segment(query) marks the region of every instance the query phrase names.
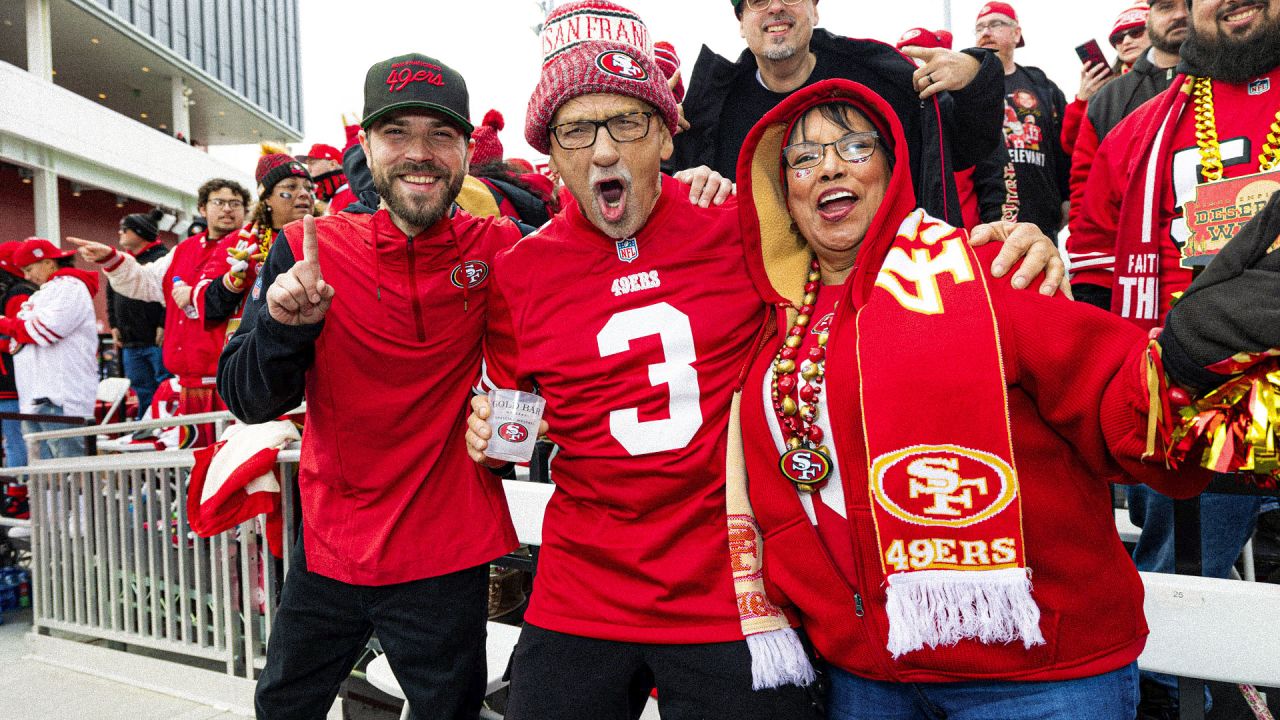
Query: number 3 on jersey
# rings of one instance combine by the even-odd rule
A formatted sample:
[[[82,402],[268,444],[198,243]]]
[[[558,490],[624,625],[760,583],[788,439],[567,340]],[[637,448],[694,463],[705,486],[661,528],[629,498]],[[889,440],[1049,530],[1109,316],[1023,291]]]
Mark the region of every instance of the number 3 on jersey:
[[[606,357],[628,351],[632,340],[654,335],[659,336],[666,360],[648,366],[649,383],[653,386],[667,384],[669,418],[657,420],[640,421],[637,407],[612,410],[609,415],[610,432],[631,455],[642,455],[684,448],[692,439],[703,422],[697,373],[693,366],[697,356],[689,317],[666,302],[620,312],[612,316],[597,336],[600,355]]]

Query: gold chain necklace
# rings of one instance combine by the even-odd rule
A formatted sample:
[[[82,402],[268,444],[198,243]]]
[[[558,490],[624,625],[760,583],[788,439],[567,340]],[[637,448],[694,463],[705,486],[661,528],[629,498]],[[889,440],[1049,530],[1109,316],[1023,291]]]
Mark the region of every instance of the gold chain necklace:
[[[1192,91],[1195,114],[1195,137],[1200,153],[1202,178],[1207,182],[1221,181],[1224,170],[1217,131],[1212,86],[1212,80],[1207,77],[1198,77],[1193,80]],[[1280,110],[1278,110],[1271,124],[1262,151],[1258,156],[1259,172],[1271,171],[1280,161]]]

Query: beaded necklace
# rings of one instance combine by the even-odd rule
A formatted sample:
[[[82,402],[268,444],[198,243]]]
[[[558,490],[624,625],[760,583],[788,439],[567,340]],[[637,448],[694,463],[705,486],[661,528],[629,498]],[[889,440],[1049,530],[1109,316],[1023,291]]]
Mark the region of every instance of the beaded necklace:
[[[1192,85],[1192,92],[1195,114],[1195,135],[1200,154],[1203,180],[1207,182],[1213,182],[1221,180],[1224,171],[1216,126],[1216,120],[1211,77],[1196,77]],[[1271,124],[1262,151],[1258,156],[1259,172],[1271,171],[1280,161],[1280,109]]]
[[[802,306],[772,364],[771,393],[772,406],[787,435],[785,451],[780,460],[780,470],[801,492],[812,493],[824,486],[831,471],[830,449],[823,444],[824,434],[817,421],[825,373],[827,331],[818,334],[816,346],[810,349],[805,358],[800,358],[800,349],[814,313],[821,276],[816,257],[811,263],[805,286]]]

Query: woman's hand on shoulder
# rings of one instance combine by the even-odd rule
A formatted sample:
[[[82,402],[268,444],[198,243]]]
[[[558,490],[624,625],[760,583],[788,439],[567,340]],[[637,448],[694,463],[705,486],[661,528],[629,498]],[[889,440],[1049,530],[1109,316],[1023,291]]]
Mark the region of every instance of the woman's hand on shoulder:
[[[1021,259],[1011,282],[1012,288],[1025,289],[1037,275],[1044,271],[1044,279],[1038,289],[1041,294],[1050,296],[1060,291],[1069,299],[1073,299],[1066,277],[1065,265],[1055,244],[1035,224],[999,221],[976,226],[970,234],[970,246],[977,247],[996,240],[1003,243],[1001,250],[993,262],[990,271],[994,278],[1003,277]]]

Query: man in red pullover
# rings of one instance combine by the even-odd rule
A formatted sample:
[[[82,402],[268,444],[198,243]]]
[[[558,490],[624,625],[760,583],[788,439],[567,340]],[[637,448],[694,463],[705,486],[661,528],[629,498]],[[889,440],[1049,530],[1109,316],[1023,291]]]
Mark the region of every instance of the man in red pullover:
[[[234,243],[244,218],[250,196],[245,188],[231,180],[216,178],[205,182],[198,190],[198,211],[209,222],[208,229],[179,243],[172,252],[150,263],[141,264],[131,255],[104,244],[72,237],[67,240],[78,246],[82,258],[101,265],[114,291],[129,298],[165,303],[164,366],[178,378],[181,387],[178,414],[189,414],[226,409],[214,388],[218,356],[225,342],[225,323],[209,329],[185,310],[190,307],[190,288],[204,278],[210,258],[225,256],[227,247]],[[203,426],[183,435],[181,447],[200,447],[212,442],[212,425]]]
[[[382,206],[372,214],[341,213],[288,225],[272,247],[247,298],[241,324],[219,362],[218,388],[235,415],[249,423],[265,422],[308,400],[298,479],[303,527],[291,559],[255,699],[260,719],[323,717],[369,637],[375,630],[416,718],[475,720],[485,693],[488,563],[517,546],[499,479],[470,462],[462,445],[468,396],[479,371],[493,253],[519,240],[519,230],[505,218],[475,218],[454,206],[471,154],[468,96],[463,77],[437,60],[416,53],[379,62],[368,70],[360,141]]]

